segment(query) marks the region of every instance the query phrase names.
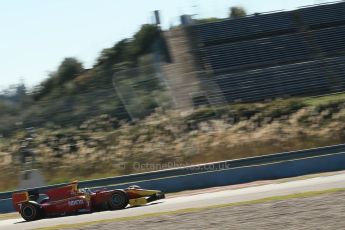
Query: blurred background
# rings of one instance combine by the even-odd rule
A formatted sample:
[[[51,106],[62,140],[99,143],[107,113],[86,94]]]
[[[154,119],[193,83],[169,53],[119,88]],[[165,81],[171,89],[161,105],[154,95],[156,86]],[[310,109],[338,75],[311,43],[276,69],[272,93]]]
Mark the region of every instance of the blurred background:
[[[32,0],[22,4],[2,3],[0,21],[6,35],[2,38],[0,60],[3,64],[0,76],[0,191],[14,189],[38,171],[39,183],[51,184],[149,171],[215,161],[233,159],[279,152],[344,143],[345,137],[345,25],[345,2],[330,3],[326,1],[276,1],[263,4],[252,1],[177,1],[169,4],[149,0],[145,7],[140,2],[136,8],[124,3],[105,2],[102,6],[94,1],[61,1],[53,3]],[[299,7],[310,4],[314,6]]]

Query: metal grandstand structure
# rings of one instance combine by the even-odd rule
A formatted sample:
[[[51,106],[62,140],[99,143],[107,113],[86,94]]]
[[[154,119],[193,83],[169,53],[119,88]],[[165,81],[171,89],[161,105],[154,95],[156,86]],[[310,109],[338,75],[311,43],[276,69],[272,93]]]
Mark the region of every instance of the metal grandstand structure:
[[[198,44],[194,46],[194,53],[198,58],[200,66],[207,74],[210,80],[215,82],[218,87],[218,91],[208,97],[224,97],[228,103],[240,101],[256,101],[284,97],[308,95],[318,95],[345,91],[345,1],[332,3],[320,4],[291,11],[285,11],[257,14],[237,19],[227,19],[215,22],[193,25],[185,28],[189,33],[192,41],[197,41]]]

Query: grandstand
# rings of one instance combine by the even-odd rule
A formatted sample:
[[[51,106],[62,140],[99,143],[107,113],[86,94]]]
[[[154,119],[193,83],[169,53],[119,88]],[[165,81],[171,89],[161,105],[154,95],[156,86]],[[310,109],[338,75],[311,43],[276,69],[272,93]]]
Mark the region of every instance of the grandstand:
[[[192,25],[186,28],[189,32],[190,40],[196,41],[194,52],[201,68],[206,72],[211,73],[207,76],[217,83],[219,90],[213,94],[222,94],[227,102],[245,101],[256,101],[280,97],[307,95],[317,95],[345,91],[345,1],[328,4],[323,4],[306,7],[291,11],[285,11],[262,14],[258,14],[236,19],[226,19],[216,22]]]

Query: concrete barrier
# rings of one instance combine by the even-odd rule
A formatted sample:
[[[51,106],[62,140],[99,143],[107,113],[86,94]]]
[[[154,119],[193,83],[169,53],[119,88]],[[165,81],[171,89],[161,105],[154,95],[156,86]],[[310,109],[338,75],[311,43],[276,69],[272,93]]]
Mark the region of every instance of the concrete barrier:
[[[90,181],[85,181],[80,183],[80,187],[88,187],[96,189],[97,187],[118,188],[125,188],[131,185],[135,184],[148,189],[159,189],[165,192],[176,192],[186,190],[245,183],[260,180],[267,180],[276,179],[299,176],[308,174],[341,170],[345,170],[345,145],[339,145],[322,148],[269,155],[231,161],[218,162],[196,166],[145,173]],[[3,199],[0,202],[0,213],[5,213],[13,211],[10,197],[12,192],[0,194]],[[49,187],[37,188],[43,192],[48,189],[59,186],[59,185],[47,186]]]
[[[0,213],[8,213],[13,212],[15,211],[13,206],[12,203],[12,199],[3,199],[5,200],[0,200]]]
[[[280,162],[241,167],[193,174],[189,174],[182,176],[171,177],[151,180],[134,182],[135,184],[147,189],[160,189],[166,192],[176,192],[180,191],[213,187],[238,184],[262,180],[268,180],[286,178],[299,176],[316,173],[345,170],[345,152],[330,155],[296,160],[289,160]],[[109,188],[124,188],[133,184],[133,182],[119,185],[107,186]]]

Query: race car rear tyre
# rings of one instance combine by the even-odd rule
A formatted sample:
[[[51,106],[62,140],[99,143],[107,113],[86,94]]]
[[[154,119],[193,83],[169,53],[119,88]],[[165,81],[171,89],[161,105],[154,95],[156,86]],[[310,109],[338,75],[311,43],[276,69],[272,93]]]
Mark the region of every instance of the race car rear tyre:
[[[122,191],[114,191],[111,195],[109,201],[108,200],[109,208],[112,210],[116,210],[123,209],[128,205],[129,201],[128,194]]]
[[[23,204],[21,208],[21,212],[20,213],[23,218],[27,221],[33,221],[39,219],[41,215],[40,214],[41,211],[40,211],[39,207],[31,203],[25,203],[27,204]]]

